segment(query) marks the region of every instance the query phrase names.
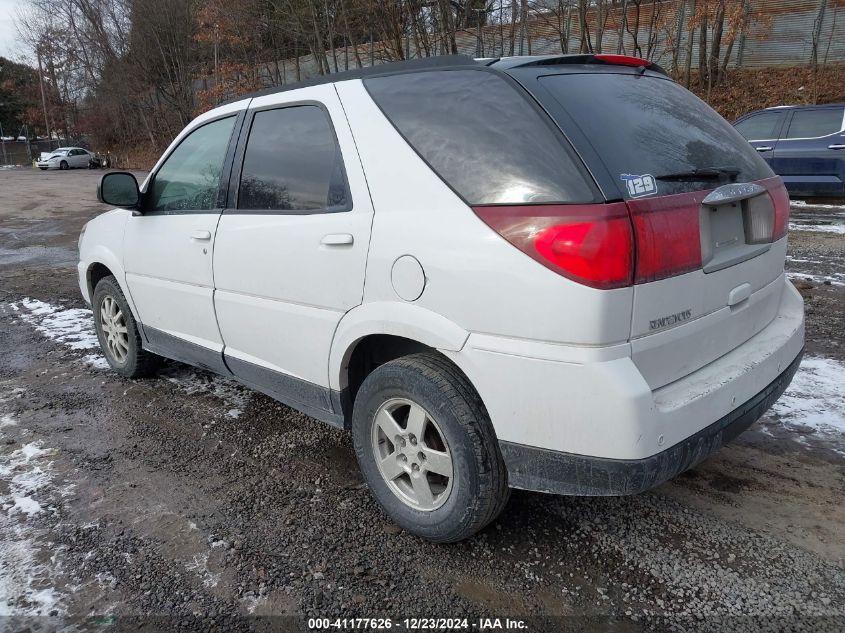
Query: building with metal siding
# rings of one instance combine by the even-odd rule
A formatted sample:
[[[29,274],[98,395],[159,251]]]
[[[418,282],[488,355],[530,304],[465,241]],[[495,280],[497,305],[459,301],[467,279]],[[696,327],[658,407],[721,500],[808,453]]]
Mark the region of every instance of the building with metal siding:
[[[818,62],[845,62],[845,0],[746,0],[751,22],[748,33],[737,38],[731,50],[729,66],[756,67],[803,64],[813,62],[813,42],[817,40]],[[680,66],[686,61],[689,34],[685,28],[678,29],[679,22],[684,24],[694,10],[695,0],[667,0],[662,2],[643,3],[639,12],[639,41],[635,43],[630,31],[637,18],[635,6],[627,2],[627,26],[622,45],[622,53],[641,55],[668,67],[672,66],[675,56],[674,38],[680,29],[681,35],[677,55]],[[518,28],[513,54],[555,54],[579,51],[582,33],[575,10],[568,12],[550,12],[532,16],[525,28]],[[600,46],[596,38],[597,17],[594,10],[588,17],[588,30],[594,51],[616,53],[619,49],[619,34],[622,11],[608,14]],[[488,25],[482,32],[481,56],[502,56],[510,53],[510,26]],[[477,55],[479,50],[477,33],[461,32],[456,37],[461,54]],[[694,29],[692,45],[692,68],[698,67],[698,32]],[[726,31],[723,35],[722,55],[726,53],[729,35]],[[708,30],[708,42],[712,36],[712,30]],[[568,46],[561,44],[567,38]]]
[[[753,19],[746,35],[735,38],[728,66],[750,68],[772,66],[806,65],[812,62],[814,37],[818,44],[818,63],[845,62],[845,0],[744,0]],[[621,52],[647,57],[671,70],[676,66],[684,69],[690,44],[686,23],[694,8],[695,0],[644,0],[640,5],[638,50],[630,33],[637,18],[635,4],[628,0],[626,16],[630,28],[625,30]],[[533,13],[525,25],[514,24],[513,55],[579,53],[581,35],[577,11],[573,7],[570,11]],[[511,24],[492,23],[482,28],[480,38],[477,30],[461,31],[454,35],[459,52],[470,56],[497,57],[511,54]],[[280,61],[278,65],[288,82],[295,81],[298,73],[304,79],[320,73],[313,57],[308,56]],[[608,13],[601,43],[601,52],[616,53],[619,49],[619,29],[622,11]],[[388,60],[381,42],[358,45],[358,54],[366,66]],[[597,53],[600,47],[596,39],[597,15],[591,10],[586,19],[593,49]],[[691,68],[698,69],[698,30],[693,30]],[[410,58],[422,56],[409,36],[405,43],[405,55]],[[353,60],[355,56],[351,47],[335,49],[338,59]],[[442,36],[432,34],[436,50],[445,49]],[[730,37],[727,32],[723,36],[722,56],[726,55]],[[268,65],[265,78],[268,86],[274,82]],[[208,88],[206,81],[194,83],[197,90]],[[674,41],[680,29],[680,41],[676,47]],[[558,6],[558,2],[549,0],[547,6]],[[708,30],[708,42],[713,35]]]

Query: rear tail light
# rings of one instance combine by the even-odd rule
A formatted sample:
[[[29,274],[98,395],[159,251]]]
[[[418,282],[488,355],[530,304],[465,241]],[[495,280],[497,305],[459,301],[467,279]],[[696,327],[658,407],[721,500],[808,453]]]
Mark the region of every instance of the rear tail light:
[[[631,285],[633,274],[633,241],[630,218],[625,203],[590,205],[568,205],[480,206],[472,207],[479,217],[506,240],[543,265],[574,281],[599,289],[619,288]]]
[[[702,249],[700,231],[700,203],[707,191],[627,201],[627,205],[630,210],[635,233],[636,265],[634,283],[646,283],[696,270],[702,266]]]
[[[710,234],[711,223],[700,216],[712,212],[712,207],[701,203],[710,191],[638,199],[608,204],[568,205],[548,204],[526,205],[484,205],[472,207],[479,217],[506,240],[546,267],[574,281],[597,289],[609,289],[656,281],[700,269],[713,257],[713,240]],[[769,192],[742,202],[746,244],[758,244],[776,241],[786,234],[789,216],[789,198],[780,178],[759,181]]]
[[[779,185],[769,190],[771,196],[774,204],[774,217],[772,237],[772,241],[777,241],[786,235],[788,229],[790,210],[790,202],[787,190],[781,181]]]

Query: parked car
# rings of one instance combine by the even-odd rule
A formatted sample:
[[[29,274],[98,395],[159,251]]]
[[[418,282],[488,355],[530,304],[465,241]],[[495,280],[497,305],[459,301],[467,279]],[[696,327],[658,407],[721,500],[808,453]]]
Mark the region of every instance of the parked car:
[[[54,150],[45,160],[42,153],[42,157],[37,163],[38,168],[42,170],[54,169],[89,168],[94,154],[83,148],[73,147],[65,147]]]
[[[489,524],[506,505],[509,487],[573,495],[626,495],[644,491],[695,465],[760,417],[787,387],[803,353],[803,300],[783,274],[790,199],[781,181],[727,121],[649,62],[613,54],[474,61],[460,55],[378,66],[251,95],[202,114],[180,133],[140,187],[130,173],[112,172],[102,178],[98,199],[117,208],[89,222],[80,237],[79,281],[82,294],[93,307],[96,331],[111,368],[130,379],[151,374],[164,356],[232,377],[328,424],[351,430],[356,455],[369,489],[388,514],[406,530],[436,542],[458,541]]]
[[[781,175],[790,194],[808,197],[845,197],[845,103],[814,106],[780,106],[751,113],[737,120],[734,125],[769,164],[775,173]]]

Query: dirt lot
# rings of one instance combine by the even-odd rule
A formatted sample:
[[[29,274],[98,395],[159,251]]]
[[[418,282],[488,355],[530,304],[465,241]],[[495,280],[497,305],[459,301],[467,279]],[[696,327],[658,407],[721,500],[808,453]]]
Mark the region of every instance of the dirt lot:
[[[763,420],[696,469],[647,494],[631,498],[577,499],[516,492],[500,520],[473,540],[454,546],[431,546],[403,532],[381,513],[358,476],[349,436],[228,381],[172,362],[155,380],[125,381],[103,367],[88,313],[76,285],[76,240],[83,223],[102,211],[94,195],[98,172],[41,172],[26,170],[0,171],[0,617],[4,630],[52,630],[71,623],[84,630],[297,630],[307,628],[307,616],[469,617],[470,630],[480,617],[527,617],[531,630],[784,630],[843,630],[845,626],[845,362],[845,208],[796,206],[788,267],[807,300],[807,359],[790,391]]]

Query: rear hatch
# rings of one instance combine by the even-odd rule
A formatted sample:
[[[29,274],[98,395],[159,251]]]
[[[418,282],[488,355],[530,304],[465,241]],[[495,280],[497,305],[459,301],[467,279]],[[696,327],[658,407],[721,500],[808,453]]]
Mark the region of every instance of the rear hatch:
[[[613,67],[549,68],[510,72],[544,106],[581,155],[609,202],[622,199],[627,204],[634,229],[635,252],[634,295],[630,332],[633,359],[653,390],[693,372],[742,344],[772,321],[780,303],[789,201],[781,181],[734,128],[694,95],[660,73],[638,68]]]

